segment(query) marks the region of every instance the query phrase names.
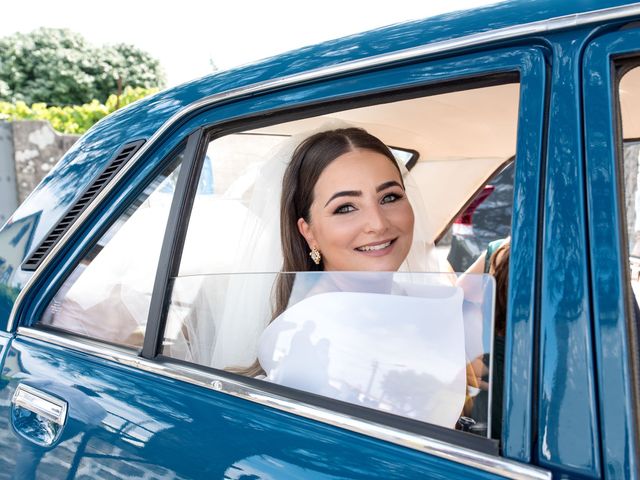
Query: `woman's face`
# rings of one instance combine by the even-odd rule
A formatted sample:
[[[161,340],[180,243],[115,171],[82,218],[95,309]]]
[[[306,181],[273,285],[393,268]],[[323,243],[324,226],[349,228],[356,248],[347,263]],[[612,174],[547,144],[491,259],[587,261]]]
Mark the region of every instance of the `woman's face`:
[[[321,252],[325,270],[354,271],[396,271],[409,253],[413,237],[414,217],[412,208],[406,196],[398,170],[385,155],[369,150],[358,149],[341,155],[329,164],[321,174],[314,188],[314,199],[310,209],[310,223],[300,218],[298,224],[300,232],[305,238],[310,248],[316,248]]]

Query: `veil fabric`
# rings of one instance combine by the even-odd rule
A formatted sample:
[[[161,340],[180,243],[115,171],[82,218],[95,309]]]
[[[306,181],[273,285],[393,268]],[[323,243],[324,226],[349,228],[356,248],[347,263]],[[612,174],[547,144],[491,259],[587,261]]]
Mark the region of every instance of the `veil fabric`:
[[[350,127],[343,122],[334,121],[323,125],[318,129],[289,137],[267,154],[260,167],[239,178],[242,188],[233,185],[227,190],[238,198],[225,198],[218,201],[236,201],[238,213],[226,221],[237,227],[235,232],[226,232],[225,251],[210,250],[212,255],[224,255],[226,267],[220,270],[221,265],[216,265],[214,270],[202,271],[202,261],[187,259],[190,245],[202,244],[202,238],[196,238],[198,220],[193,215],[187,236],[180,274],[175,280],[168,322],[169,329],[173,328],[174,339],[166,353],[173,357],[216,368],[243,367],[251,365],[257,357],[259,337],[271,320],[273,287],[283,262],[280,240],[280,201],[283,175],[295,149],[304,139],[320,131]],[[399,270],[409,272],[433,272],[448,271],[439,259],[432,243],[427,240],[429,218],[418,188],[405,167],[400,164],[407,196],[414,210],[415,220],[413,243],[407,258]],[[189,311],[177,306],[191,304]],[[252,187],[248,202],[245,198]],[[194,212],[198,203],[196,199]]]

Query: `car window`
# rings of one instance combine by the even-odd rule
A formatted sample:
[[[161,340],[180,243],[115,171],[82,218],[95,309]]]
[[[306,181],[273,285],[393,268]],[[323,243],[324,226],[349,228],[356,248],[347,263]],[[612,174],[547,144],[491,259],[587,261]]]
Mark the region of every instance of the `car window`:
[[[169,166],[149,184],[143,192],[111,226],[84,257],[68,277],[46,309],[38,326],[58,329],[96,339],[136,348],[142,345],[163,235],[168,216],[182,157],[181,151],[171,161]]]
[[[216,366],[230,372],[369,408],[450,428],[464,428],[482,435],[488,435],[492,390],[491,385],[493,302],[495,281],[491,275],[462,275],[398,272],[300,272],[296,273],[271,273],[188,275],[174,279],[172,300],[163,345],[163,354],[198,364]],[[271,292],[283,283],[292,286],[286,309],[271,319]],[[227,303],[225,308],[215,308],[220,290],[231,298],[247,300]]]
[[[497,227],[483,232],[487,240],[495,241],[488,254],[478,250],[475,266],[466,276],[463,268],[454,273],[447,259],[451,243],[435,246],[435,242],[496,172],[501,170],[515,157],[519,94],[518,83],[507,83],[346,110],[211,138],[205,155],[212,168],[202,170],[200,182],[210,182],[212,190],[195,195],[178,273],[172,279],[162,353],[173,358],[245,376],[427,422],[470,431],[483,436],[499,436],[506,314],[506,273],[499,285],[499,314],[493,314],[493,276],[508,271],[508,228],[511,218],[511,204],[494,223]],[[335,309],[345,312],[335,295],[315,297],[304,302],[309,310],[331,320],[330,326],[285,319],[274,323],[288,308],[274,314],[281,284],[288,284],[289,294],[299,285],[331,283],[331,279],[305,272],[278,274],[283,265],[279,214],[283,173],[296,147],[307,137],[322,130],[361,127],[395,149],[416,152],[410,171],[400,166],[404,189],[415,215],[414,239],[421,239],[419,254],[412,256],[412,249],[383,298],[369,298],[377,292],[350,286],[339,291],[352,294],[346,302],[358,312],[339,322]],[[445,330],[453,336],[443,344],[463,356],[464,369],[446,369],[444,360],[425,369],[414,367],[425,361],[431,334],[411,330],[421,321],[459,324],[461,329]],[[455,421],[440,422],[433,417],[415,413],[420,400],[445,404],[445,391],[435,387],[454,379],[463,383],[462,396],[454,396]],[[419,302],[442,303],[442,314],[427,319]],[[353,341],[367,352],[367,360],[357,364],[359,350],[344,350]],[[402,390],[416,374],[424,381],[415,391]],[[322,367],[345,363],[344,377],[337,378],[335,369]],[[442,297],[458,298],[451,314]],[[292,297],[285,303],[299,314],[302,307]],[[375,400],[367,396],[367,380],[376,386]],[[398,371],[392,374],[393,352],[397,353]],[[424,288],[431,293],[410,295],[409,290]],[[363,272],[362,284],[376,284]],[[366,332],[367,318],[371,319],[371,332]],[[413,341],[424,344],[404,348]],[[368,311],[380,316],[375,321]],[[383,377],[389,377],[383,390]],[[394,156],[402,164],[402,155]]]

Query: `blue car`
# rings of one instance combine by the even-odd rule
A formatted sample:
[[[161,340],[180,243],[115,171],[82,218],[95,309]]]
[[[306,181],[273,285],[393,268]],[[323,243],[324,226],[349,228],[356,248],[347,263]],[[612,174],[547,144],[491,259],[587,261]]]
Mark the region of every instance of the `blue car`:
[[[245,67],[216,73],[143,99],[105,118],[82,137],[0,230],[0,478],[147,478],[308,479],[487,478],[640,478],[640,346],[639,326],[640,185],[640,5],[620,0],[581,1],[511,0],[490,6],[387,27],[291,52]],[[397,272],[281,273],[278,207],[283,165],[297,144],[314,132],[347,126],[364,128],[388,145],[402,168],[425,255]],[[446,232],[477,203],[494,194],[491,181],[508,167],[513,179],[512,199],[500,197],[499,220],[486,208],[482,244],[509,236],[508,288],[489,273],[453,272],[447,262],[452,243]],[[273,286],[284,279],[293,285],[286,317],[271,319]],[[382,280],[391,286],[385,295],[364,288]],[[457,235],[473,235],[458,221]],[[322,289],[330,283],[352,288]]]

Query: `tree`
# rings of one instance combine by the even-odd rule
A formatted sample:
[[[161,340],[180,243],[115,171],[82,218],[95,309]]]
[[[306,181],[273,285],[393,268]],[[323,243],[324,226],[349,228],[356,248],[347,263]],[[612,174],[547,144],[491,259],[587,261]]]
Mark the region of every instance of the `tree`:
[[[84,104],[96,99],[104,103],[109,95],[120,93],[125,86],[151,88],[164,86],[165,80],[159,61],[132,45],[120,44],[112,46],[96,47],[90,44],[80,35],[65,29],[41,28],[27,34],[17,33],[0,39],[0,99],[13,102],[21,100],[29,104],[40,102],[57,105]]]
[[[160,88],[164,87],[165,83],[164,73],[159,62],[149,54],[132,45],[120,43],[115,45],[103,47],[101,56],[102,64],[100,71],[96,76],[96,82],[97,88],[105,98],[114,93],[119,96],[125,87]]]

